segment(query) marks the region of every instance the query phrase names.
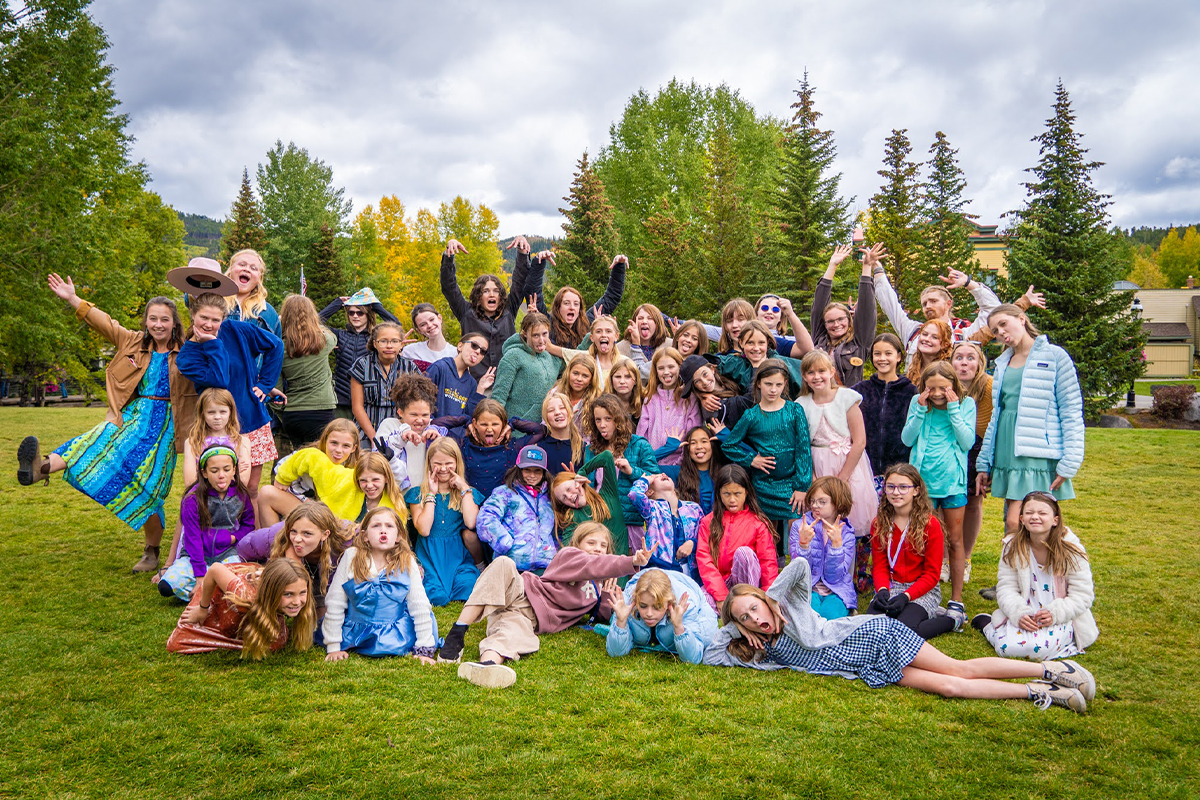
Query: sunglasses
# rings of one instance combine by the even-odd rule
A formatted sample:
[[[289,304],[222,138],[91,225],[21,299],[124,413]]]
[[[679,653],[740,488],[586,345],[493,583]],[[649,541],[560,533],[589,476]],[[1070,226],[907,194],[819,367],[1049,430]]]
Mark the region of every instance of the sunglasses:
[[[778,313],[780,312],[780,307],[776,305],[767,304],[763,304],[760,306],[760,310],[765,312]]]
[[[481,354],[485,354],[488,352],[488,348],[481,345],[475,341],[468,341],[466,344]]]
[[[348,316],[366,316],[367,311],[363,310],[357,310],[347,309],[345,313]]]

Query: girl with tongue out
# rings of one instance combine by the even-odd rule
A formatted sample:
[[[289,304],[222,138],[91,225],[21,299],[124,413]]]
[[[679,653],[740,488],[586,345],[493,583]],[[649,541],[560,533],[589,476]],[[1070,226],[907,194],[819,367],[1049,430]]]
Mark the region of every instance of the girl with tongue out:
[[[277,337],[282,338],[280,319],[275,309],[267,300],[268,291],[263,284],[266,268],[261,255],[253,249],[245,249],[235,253],[230,259],[226,275],[234,281],[237,287],[237,294],[226,298],[227,308],[227,318],[247,322],[253,322]]]

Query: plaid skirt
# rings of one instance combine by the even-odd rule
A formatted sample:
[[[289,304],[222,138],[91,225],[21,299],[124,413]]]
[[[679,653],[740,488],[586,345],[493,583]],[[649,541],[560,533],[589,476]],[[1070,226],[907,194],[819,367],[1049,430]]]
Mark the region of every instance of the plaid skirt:
[[[809,673],[830,675],[849,674],[861,679],[872,689],[899,682],[903,668],[911,664],[926,641],[903,624],[889,617],[876,617],[864,623],[838,644],[818,650],[806,649],[785,635],[764,646],[767,656],[775,663]]]

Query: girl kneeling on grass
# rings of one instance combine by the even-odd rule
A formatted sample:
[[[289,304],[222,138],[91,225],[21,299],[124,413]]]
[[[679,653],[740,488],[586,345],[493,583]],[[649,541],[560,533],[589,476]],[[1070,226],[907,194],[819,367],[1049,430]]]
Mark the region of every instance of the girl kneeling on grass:
[[[293,650],[303,652],[312,646],[315,616],[309,576],[303,567],[287,559],[276,559],[264,567],[255,564],[215,564],[208,570],[167,642],[167,652],[190,654],[226,650],[240,650],[244,659],[261,660],[270,652],[279,651],[290,639]]]
[[[902,623],[888,617],[864,615],[825,621],[810,607],[810,570],[806,560],[798,559],[790,563],[767,592],[747,584],[734,587],[720,608],[723,625],[705,650],[703,663],[718,666],[737,666],[763,670],[792,669],[809,673],[862,679],[871,689],[894,683],[947,697],[990,699],[1029,699],[1044,709],[1055,704],[1083,714],[1095,692],[1095,681],[1088,671],[1071,661],[1038,664],[991,657],[960,661],[943,654]],[[1005,679],[1032,678],[1031,683],[1007,683]]]
[[[364,518],[353,547],[347,549],[339,563],[326,599],[326,612],[322,628],[327,651],[326,662],[334,662],[346,659],[350,650],[372,657],[412,655],[425,664],[432,664],[437,645],[436,621],[423,586],[420,566],[408,543],[404,521],[393,509],[377,508]]]
[[[696,566],[704,585],[708,602],[715,609],[735,584],[744,583],[769,587],[778,575],[773,529],[769,521],[760,508],[748,474],[741,466],[731,464],[721,468],[718,474],[715,491],[718,499],[712,513],[702,518],[697,537]]]
[[[622,591],[614,579],[606,583],[605,591],[612,608],[612,623],[607,627],[606,648],[608,655],[618,657],[626,655],[634,648],[672,653],[686,663],[700,664],[705,648],[716,632],[718,625],[716,614],[702,598],[703,590],[694,580],[679,572],[648,568],[635,576]]]
[[[448,634],[439,654],[439,662],[458,663],[461,658],[466,633],[470,625],[483,618],[487,618],[487,634],[479,643],[480,661],[460,664],[457,675],[476,685],[493,688],[506,688],[516,681],[516,672],[503,664],[507,660],[518,660],[539,650],[539,635],[561,632],[584,620],[600,605],[600,616],[605,619],[607,610],[595,582],[630,575],[648,562],[649,553],[642,550],[631,556],[612,555],[612,536],[602,524],[589,522],[578,525],[569,545],[558,551],[542,575],[529,572],[519,573],[512,559],[498,556],[481,574],[456,623]]]
[[[982,632],[999,655],[1041,661],[1079,654],[1098,638],[1098,630],[1090,609],[1094,598],[1092,575],[1086,553],[1077,536],[1063,524],[1058,502],[1050,493],[1032,491],[1021,503],[1018,532],[1004,540],[997,584],[998,610],[991,615],[981,614],[972,619],[972,625]]]

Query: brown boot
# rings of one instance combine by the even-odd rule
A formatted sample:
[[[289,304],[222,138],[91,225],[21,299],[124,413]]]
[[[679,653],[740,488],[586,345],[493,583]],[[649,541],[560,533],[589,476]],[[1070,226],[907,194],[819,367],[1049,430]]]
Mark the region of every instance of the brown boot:
[[[133,566],[132,571],[138,573],[154,572],[158,569],[159,561],[159,546],[151,546],[147,545],[144,549],[141,559]]]
[[[38,480],[45,478],[48,484],[49,476],[49,459],[41,456],[39,440],[36,436],[26,436],[18,447],[18,471],[17,475],[19,483],[24,486],[30,486]]]

